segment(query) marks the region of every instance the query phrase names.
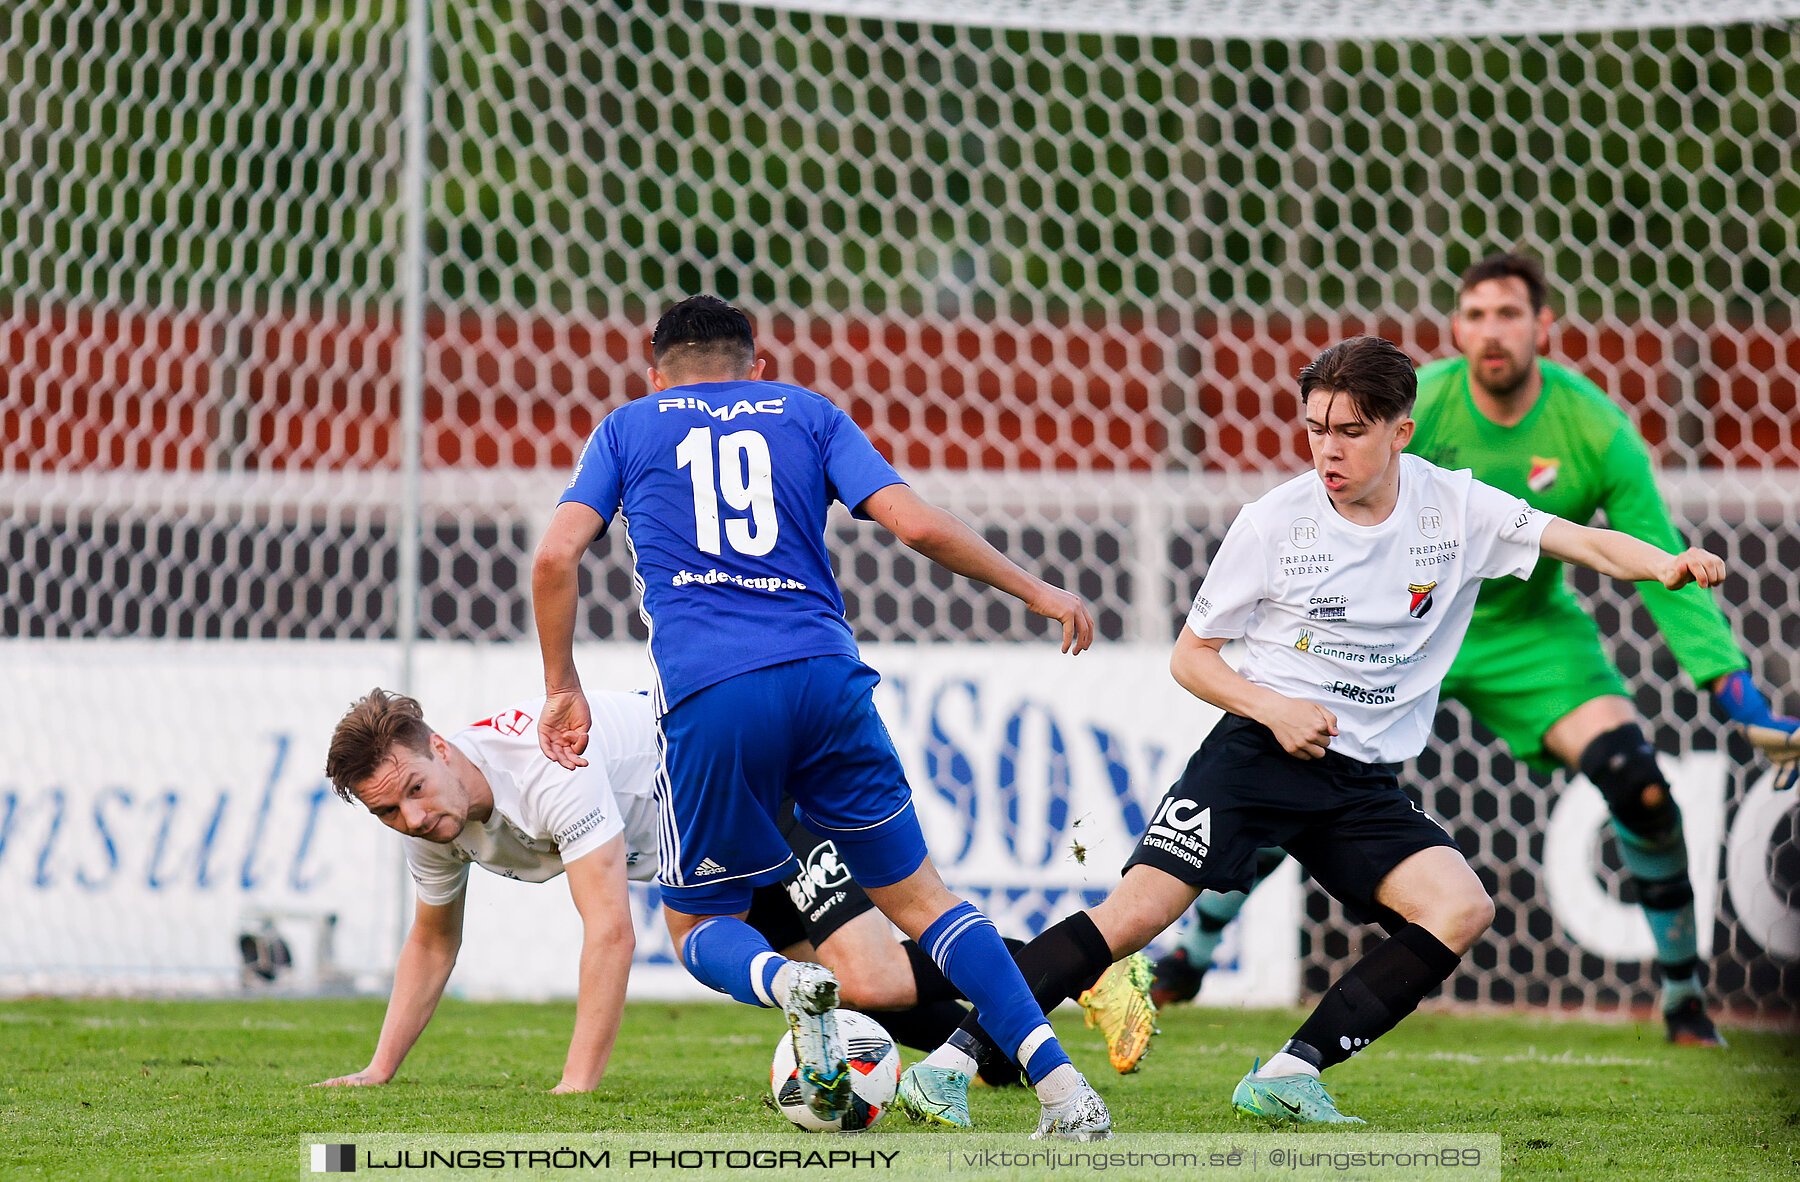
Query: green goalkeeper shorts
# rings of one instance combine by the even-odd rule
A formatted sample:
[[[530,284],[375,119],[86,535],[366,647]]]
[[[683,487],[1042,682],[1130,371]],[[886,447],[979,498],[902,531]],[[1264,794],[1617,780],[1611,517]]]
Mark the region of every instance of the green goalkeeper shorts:
[[[1477,617],[1444,684],[1441,696],[1461,701],[1473,716],[1501,739],[1513,755],[1541,769],[1555,768],[1560,762],[1545,751],[1542,738],[1552,725],[1586,702],[1607,695],[1630,696],[1623,681],[1605,653],[1595,623],[1575,606],[1547,604],[1541,614],[1522,620]]]

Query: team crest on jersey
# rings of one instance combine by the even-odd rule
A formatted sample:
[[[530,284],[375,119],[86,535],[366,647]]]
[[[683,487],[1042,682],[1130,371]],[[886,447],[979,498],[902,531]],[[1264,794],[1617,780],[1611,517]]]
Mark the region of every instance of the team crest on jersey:
[[[491,727],[503,734],[515,737],[525,734],[530,728],[533,722],[533,716],[516,709],[512,709],[472,724],[477,727],[485,726]]]
[[[1558,476],[1559,460],[1532,456],[1527,482],[1529,490],[1542,494],[1553,486]]]
[[[1408,584],[1412,599],[1408,614],[1415,619],[1422,619],[1430,610],[1433,604],[1433,593],[1438,584],[1436,580],[1425,584]]]

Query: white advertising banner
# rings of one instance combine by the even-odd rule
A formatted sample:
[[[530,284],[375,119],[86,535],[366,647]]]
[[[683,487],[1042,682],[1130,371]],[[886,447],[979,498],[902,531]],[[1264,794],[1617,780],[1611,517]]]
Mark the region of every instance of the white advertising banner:
[[[372,974],[394,949],[399,854],[391,835],[335,798],[321,772],[328,734],[352,697],[391,676],[393,653],[377,645],[112,642],[14,642],[0,647],[6,707],[0,714],[0,986],[4,992],[195,992],[233,988],[239,980],[239,935],[278,923],[311,976],[322,939],[330,938],[335,962]]]
[[[276,988],[377,988],[388,972],[410,906],[395,837],[365,813],[336,799],[321,773],[330,729],[349,702],[375,685],[392,685],[398,657],[391,645],[230,642],[172,644],[121,642],[13,642],[0,649],[9,706],[0,716],[0,957],[0,992],[219,992],[241,987],[240,939],[275,931],[292,950],[293,968],[276,974]],[[865,657],[885,675],[877,699],[914,786],[921,822],[946,881],[990,913],[1004,934],[1022,938],[1105,895],[1166,788],[1217,716],[1170,681],[1164,651],[1117,645],[1069,659],[1050,646],[872,646]],[[561,882],[533,887],[478,872],[472,877],[464,950],[451,988],[468,996],[529,998],[573,995],[580,927]],[[1203,1001],[1285,1005],[1298,995],[1299,881],[1290,867],[1240,917]],[[535,691],[540,683],[534,647],[434,644],[416,650],[417,692],[433,725],[447,731]],[[633,887],[639,932],[635,996],[707,996],[672,959],[651,890]],[[579,653],[586,683],[594,687],[639,688],[649,680],[641,645],[590,645]]]

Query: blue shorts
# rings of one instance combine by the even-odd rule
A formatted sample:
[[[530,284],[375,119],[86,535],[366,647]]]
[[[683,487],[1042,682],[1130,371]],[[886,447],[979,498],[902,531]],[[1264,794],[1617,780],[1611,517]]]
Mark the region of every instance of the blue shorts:
[[[734,676],[686,697],[659,720],[663,759],[658,777],[660,882],[663,904],[686,915],[730,915],[748,910],[754,888],[784,879],[799,867],[776,819],[784,794],[793,797],[802,825],[835,843],[852,876],[865,887],[887,886],[912,874],[924,861],[926,850],[902,767],[871,697],[880,676],[859,661],[844,656],[821,656],[783,663]]]

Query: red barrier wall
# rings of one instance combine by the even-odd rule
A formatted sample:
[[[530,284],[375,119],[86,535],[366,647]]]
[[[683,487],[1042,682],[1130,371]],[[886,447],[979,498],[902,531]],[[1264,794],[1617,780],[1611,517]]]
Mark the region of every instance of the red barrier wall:
[[[1153,325],[1066,325],[972,322],[951,326],[846,318],[771,322],[762,331],[771,376],[811,386],[836,397],[902,467],[1149,471],[1173,448],[1197,450],[1205,468],[1289,466],[1304,450],[1291,376],[1322,346],[1359,330],[1401,341],[1420,359],[1443,355],[1449,345],[1437,323],[1205,319],[1185,326],[1171,316]],[[393,464],[400,379],[396,323],[293,318],[233,322],[210,314],[150,311],[101,313],[53,309],[0,318],[0,441],[6,470],[201,470],[235,454],[252,470],[379,467]],[[426,453],[431,466],[570,466],[585,436],[608,408],[646,392],[647,328],[625,323],[469,315],[428,323]],[[1688,338],[1686,359],[1672,358],[1672,330],[1649,324],[1631,331],[1563,328],[1556,352],[1630,406],[1647,438],[1675,463],[1692,451],[1707,466],[1800,467],[1800,338],[1759,326],[1720,325]],[[1685,421],[1679,398],[1691,389]]]

